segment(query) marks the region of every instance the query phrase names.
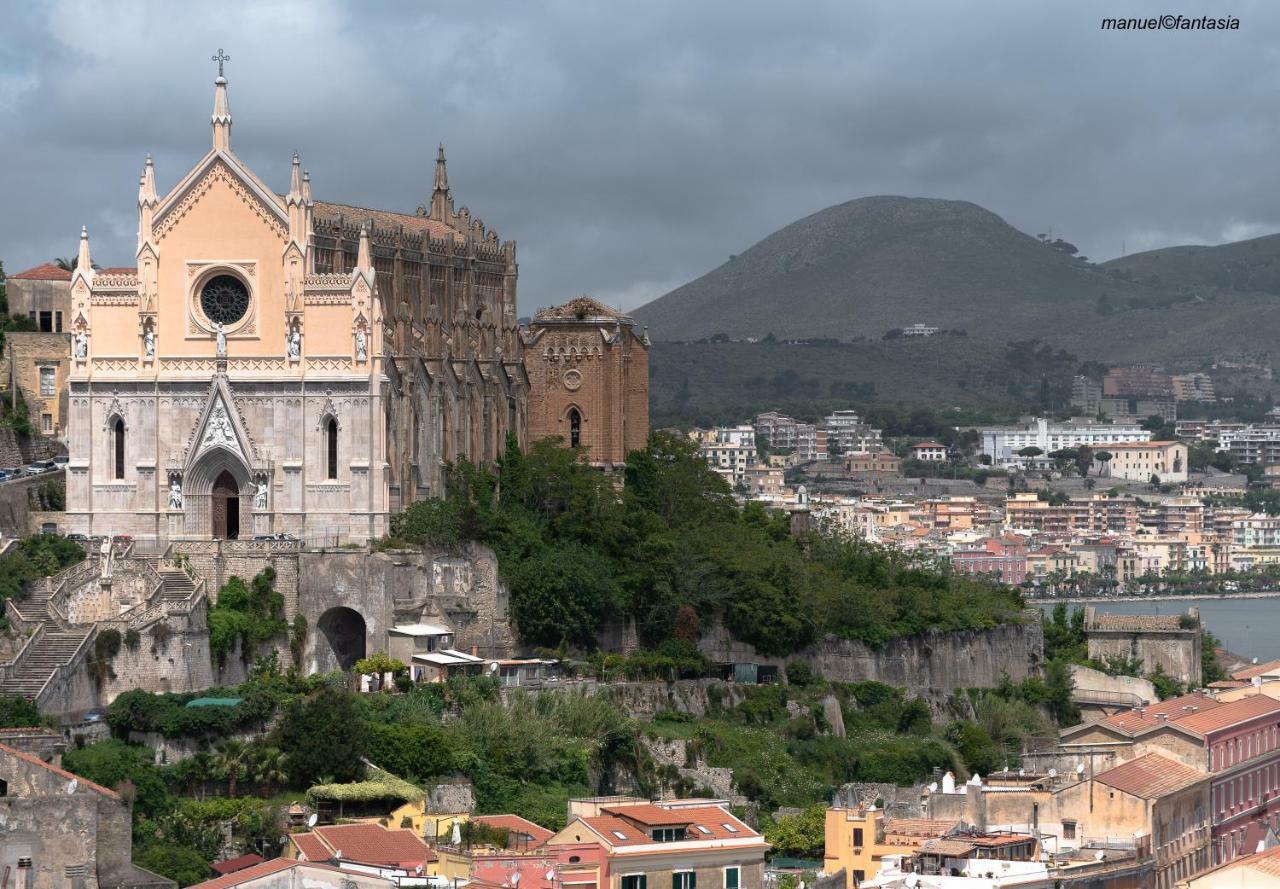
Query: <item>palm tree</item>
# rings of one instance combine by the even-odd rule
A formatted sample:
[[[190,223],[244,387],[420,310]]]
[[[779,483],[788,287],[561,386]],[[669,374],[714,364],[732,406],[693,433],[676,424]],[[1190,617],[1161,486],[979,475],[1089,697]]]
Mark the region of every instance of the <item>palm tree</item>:
[[[252,749],[242,741],[231,739],[226,739],[217,746],[217,768],[219,773],[228,783],[228,796],[232,799],[236,798],[237,785],[240,779],[245,778],[251,763]]]
[[[286,755],[277,748],[267,746],[257,748],[254,754],[252,765],[252,773],[254,781],[272,791],[287,782],[286,761]]]
[[[54,265],[58,268],[69,272],[74,271],[78,261],[77,258],[56,257],[53,261]]]

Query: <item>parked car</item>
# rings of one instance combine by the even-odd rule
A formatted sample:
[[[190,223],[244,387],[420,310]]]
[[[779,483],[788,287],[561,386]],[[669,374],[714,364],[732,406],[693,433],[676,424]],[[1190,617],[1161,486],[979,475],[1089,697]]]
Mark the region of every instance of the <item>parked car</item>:
[[[112,544],[119,547],[124,547],[133,542],[132,536],[128,534],[117,534],[112,537]]]
[[[86,535],[78,533],[74,533],[66,535],[66,540],[82,544],[88,544],[89,539]]]
[[[69,455],[61,455],[53,457],[51,462],[54,463],[56,468],[65,468],[69,462]]]
[[[13,477],[13,473],[9,470],[5,469],[0,469],[0,481],[4,481],[9,479]]]
[[[24,467],[23,470],[24,474],[31,476],[42,474],[46,471],[45,468],[41,462],[34,462]]]
[[[42,474],[48,472],[53,471],[57,468],[51,459],[43,461],[37,461],[30,464],[25,470],[28,474],[35,475]]]
[[[12,478],[17,476],[21,473],[19,467],[6,467],[4,468],[0,468],[0,474],[3,474],[7,478]]]

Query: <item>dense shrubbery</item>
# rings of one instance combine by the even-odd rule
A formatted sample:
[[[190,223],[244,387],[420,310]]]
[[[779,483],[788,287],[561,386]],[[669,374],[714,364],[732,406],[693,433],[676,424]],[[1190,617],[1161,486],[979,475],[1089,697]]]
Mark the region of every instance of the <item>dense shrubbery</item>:
[[[275,573],[273,568],[267,567],[252,579],[252,583],[247,586],[241,578],[234,576],[219,590],[216,602],[209,610],[208,619],[210,651],[216,665],[222,668],[228,655],[239,645],[242,657],[247,660],[251,658],[257,645],[287,633],[289,628],[284,618],[284,600],[282,594],[274,589]]]
[[[525,454],[509,442],[498,475],[461,463],[451,469],[447,499],[419,501],[393,520],[391,541],[452,546],[473,539],[493,547],[512,595],[511,614],[526,642],[551,648],[566,646],[592,649],[607,615],[633,617],[643,643],[654,647],[678,634],[689,636],[719,616],[736,636],[768,655],[785,655],[801,649],[827,632],[877,645],[893,637],[933,630],[979,629],[1018,620],[1023,601],[1013,590],[953,576],[922,559],[853,539],[824,535],[798,540],[791,536],[786,518],[753,504],[739,510],[722,480],[709,470],[690,442],[656,433],[646,449],[629,454],[623,487],[580,461],[581,453],[544,440]]]

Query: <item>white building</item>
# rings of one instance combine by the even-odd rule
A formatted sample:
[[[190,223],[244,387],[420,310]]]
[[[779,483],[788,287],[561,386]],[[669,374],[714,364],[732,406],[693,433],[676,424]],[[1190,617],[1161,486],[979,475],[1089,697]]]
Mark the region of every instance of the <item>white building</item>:
[[[1232,542],[1234,546],[1244,548],[1263,548],[1280,547],[1280,517],[1261,514],[1256,514],[1236,520],[1232,523]]]
[[[712,469],[723,476],[732,485],[736,486],[744,481],[747,469],[756,463],[756,450],[754,444],[746,445],[729,442],[707,442],[700,446],[699,451]]]
[[[982,453],[990,457],[995,464],[1017,462],[1019,450],[1035,446],[1046,454],[1063,449],[1072,449],[1087,446],[1095,450],[1105,450],[1118,443],[1149,441],[1152,434],[1137,424],[1117,424],[1075,419],[1065,422],[1054,422],[1044,419],[1038,419],[1024,425],[1009,427],[990,427],[982,429]]]
[[[1178,483],[1187,481],[1188,448],[1185,443],[1173,441],[1136,441],[1110,444],[1103,448],[1113,456],[1103,467],[1104,474],[1109,478],[1146,482],[1156,475],[1162,483]]]
[[[936,335],[940,332],[940,328],[922,323],[916,323],[902,329],[902,333],[904,337],[924,337]]]
[[[837,447],[842,453],[869,452],[877,452],[883,450],[882,430],[872,427],[862,420],[855,410],[840,410],[832,413],[824,419],[823,424],[827,434],[828,448]]]
[[[947,447],[939,442],[927,441],[911,445],[910,452],[911,458],[923,462],[945,462],[947,458]]]

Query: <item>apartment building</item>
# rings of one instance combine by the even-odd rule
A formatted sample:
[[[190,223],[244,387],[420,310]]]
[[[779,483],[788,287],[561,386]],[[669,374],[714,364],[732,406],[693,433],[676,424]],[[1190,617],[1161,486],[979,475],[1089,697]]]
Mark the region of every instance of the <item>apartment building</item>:
[[[1022,585],[1027,576],[1027,554],[1025,540],[1015,536],[1002,537],[989,537],[977,544],[953,549],[950,558],[953,569],[958,573],[988,577],[1010,586]]]
[[[1018,452],[1029,447],[1037,447],[1045,454],[1064,449],[1076,449],[1084,445],[1097,450],[1106,450],[1116,443],[1149,440],[1152,435],[1136,423],[1106,423],[1084,419],[1074,419],[1064,422],[1054,422],[1041,418],[1020,426],[1004,427],[989,427],[979,430],[982,437],[982,453],[990,457],[995,464],[1002,464],[1019,461]]]
[[[1069,536],[1073,534],[1092,534],[1131,535],[1137,530],[1139,513],[1136,500],[1126,497],[1112,497],[1102,494],[1071,498],[1064,504],[1052,505],[1034,493],[1022,492],[1009,497],[1005,504],[1005,526],[1011,529],[1038,531],[1057,536]]]
[[[943,837],[959,829],[961,822],[954,820],[888,818],[883,810],[872,807],[833,807],[827,809],[824,824],[824,853],[823,872],[832,875],[843,871],[845,889],[854,889],[878,874],[885,856],[911,854],[919,851],[927,841]]]
[[[934,441],[927,441],[914,444],[909,448],[909,454],[912,459],[924,462],[945,462],[947,458],[947,449],[945,445]]]
[[[840,410],[828,415],[822,423],[826,432],[829,449],[836,449],[845,454],[857,452],[879,452],[884,448],[882,431],[871,426],[862,420],[855,410]]]
[[[1280,462],[1280,425],[1268,423],[1266,424],[1251,424],[1239,429],[1220,432],[1218,439],[1218,451],[1230,454],[1233,459],[1240,463],[1256,465],[1268,465]]]

